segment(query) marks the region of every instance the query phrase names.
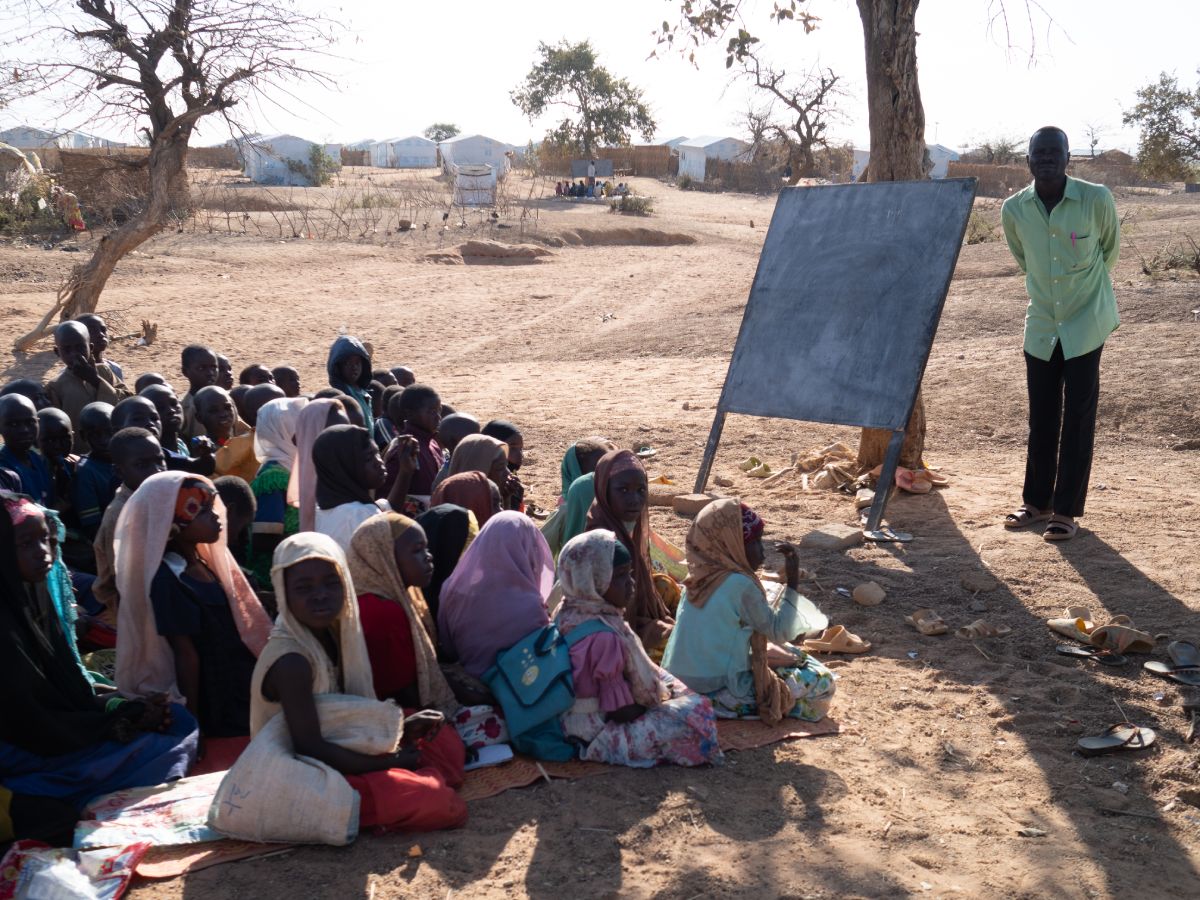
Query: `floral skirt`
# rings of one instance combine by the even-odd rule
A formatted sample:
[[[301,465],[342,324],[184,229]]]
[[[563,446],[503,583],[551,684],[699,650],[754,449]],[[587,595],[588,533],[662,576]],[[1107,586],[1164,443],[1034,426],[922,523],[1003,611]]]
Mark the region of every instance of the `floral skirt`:
[[[650,708],[635,721],[623,724],[607,721],[595,702],[578,701],[571,711],[561,716],[564,734],[588,742],[580,757],[584,760],[638,768],[646,768],[665,763],[686,766],[696,766],[724,761],[718,742],[715,713],[709,699],[686,689],[679,681],[672,679],[668,683],[672,696],[660,705]]]
[[[489,705],[480,705],[460,708],[454,717],[452,723],[468,751],[474,751],[488,745],[509,743],[509,735],[505,721],[498,709]]]
[[[795,702],[787,716],[807,721],[819,721],[827,715],[836,689],[835,676],[827,667],[809,657],[803,666],[778,668],[774,671],[785,681]],[[726,688],[706,695],[711,699],[717,718],[736,718],[757,716],[757,706],[754,701],[741,698]]]

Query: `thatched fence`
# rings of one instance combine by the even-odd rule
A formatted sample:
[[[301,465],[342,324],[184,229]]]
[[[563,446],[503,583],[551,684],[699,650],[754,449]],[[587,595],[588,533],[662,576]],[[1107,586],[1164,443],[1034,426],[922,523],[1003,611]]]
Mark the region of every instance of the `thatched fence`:
[[[149,191],[148,150],[141,148],[130,148],[120,154],[90,151],[59,150],[60,182],[65,189],[75,194],[89,218],[105,221],[123,221],[137,214],[144,208]],[[189,207],[186,181],[180,180],[183,188],[177,196],[171,198],[172,208],[182,216]]]
[[[632,177],[669,178],[677,174],[678,158],[672,154],[670,148],[664,145],[633,145],[622,147],[609,147],[597,149],[593,158],[612,160],[615,178]],[[582,157],[575,153],[558,154],[542,149],[537,156],[539,172],[550,177],[570,177],[571,161]]]

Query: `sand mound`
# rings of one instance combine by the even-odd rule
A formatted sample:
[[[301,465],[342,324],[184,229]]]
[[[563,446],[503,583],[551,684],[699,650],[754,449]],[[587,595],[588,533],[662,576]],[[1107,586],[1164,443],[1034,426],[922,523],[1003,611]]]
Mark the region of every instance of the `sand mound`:
[[[510,245],[488,240],[470,240],[455,248],[446,250],[430,251],[424,255],[424,259],[429,262],[452,265],[471,264],[519,264],[540,262],[539,258],[554,255],[545,248],[526,244]]]
[[[690,245],[698,242],[694,236],[677,232],[669,232],[643,227],[599,229],[577,229],[561,232],[561,239],[565,245],[580,246],[612,246],[617,245],[650,246]]]

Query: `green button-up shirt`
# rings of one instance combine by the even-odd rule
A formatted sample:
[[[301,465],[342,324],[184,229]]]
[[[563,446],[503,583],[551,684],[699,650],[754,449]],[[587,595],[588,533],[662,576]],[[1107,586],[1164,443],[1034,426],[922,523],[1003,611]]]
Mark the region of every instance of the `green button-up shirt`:
[[[1025,324],[1024,348],[1031,356],[1049,361],[1059,340],[1065,360],[1095,351],[1120,324],[1110,274],[1118,261],[1120,225],[1111,191],[1103,186],[1068,177],[1063,198],[1048,215],[1032,184],[1008,198],[1002,206],[1002,224],[1008,246],[1025,275],[1029,299]]]

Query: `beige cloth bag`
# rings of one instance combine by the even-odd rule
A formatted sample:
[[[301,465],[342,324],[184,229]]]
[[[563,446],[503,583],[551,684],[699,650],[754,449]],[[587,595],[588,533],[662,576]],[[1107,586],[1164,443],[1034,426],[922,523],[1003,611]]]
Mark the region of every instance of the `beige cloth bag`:
[[[353,842],[359,830],[360,796],[339,772],[319,761],[295,754],[284,715],[276,715],[262,728],[220,784],[209,812],[208,824],[228,837],[257,842],[316,843],[340,846]],[[329,694],[315,696],[322,734],[328,741],[364,754],[377,755],[396,751],[402,731],[403,715],[395,704],[351,695]]]

